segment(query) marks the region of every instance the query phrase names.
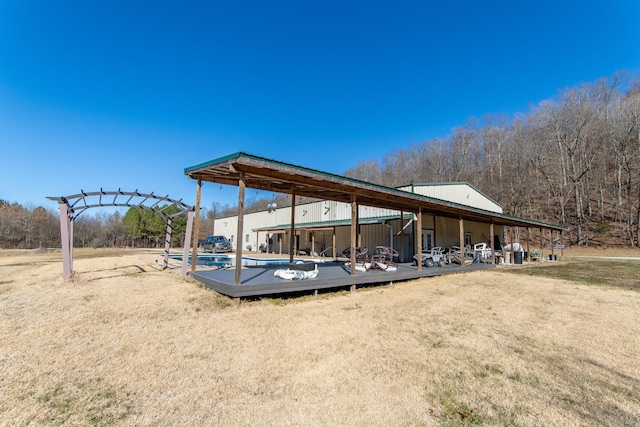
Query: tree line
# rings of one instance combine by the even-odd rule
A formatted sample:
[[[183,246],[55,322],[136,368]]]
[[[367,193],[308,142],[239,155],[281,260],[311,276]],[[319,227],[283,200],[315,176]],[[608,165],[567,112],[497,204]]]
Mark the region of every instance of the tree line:
[[[363,161],[346,172],[346,176],[392,187],[420,182],[468,182],[504,206],[505,213],[567,226],[569,230],[566,236],[573,245],[621,245],[638,247],[640,238],[640,79],[628,72],[618,72],[612,76],[564,90],[554,99],[543,101],[526,113],[512,116],[487,115],[480,119],[470,118],[462,126],[454,128],[448,137],[429,140],[386,153],[381,161],[376,159]]]
[[[123,216],[118,210],[111,213],[100,211],[92,215],[84,213],[75,219],[73,231],[74,247],[164,247],[167,224],[161,216],[153,211],[137,208],[129,208]],[[32,208],[0,200],[0,249],[13,249],[56,248],[61,247],[59,211],[40,207]],[[182,246],[186,227],[186,217],[182,215],[172,220],[172,247]],[[168,214],[177,213],[177,207],[170,206],[163,210]]]
[[[619,72],[609,77],[563,90],[555,98],[541,102],[526,113],[511,115],[486,115],[479,119],[472,117],[445,137],[427,140],[385,153],[382,159],[365,160],[345,172],[345,176],[391,187],[425,182],[468,182],[504,206],[505,213],[567,226],[566,240],[571,244],[640,246],[640,77],[629,72]],[[74,246],[164,246],[165,223],[153,212],[130,208],[126,213],[82,215],[74,222]],[[0,248],[59,247],[59,214],[41,207],[30,208],[0,200]],[[210,208],[202,211],[200,231],[210,235],[214,219],[237,214],[237,207],[215,203]],[[279,206],[290,206],[290,197],[282,194],[246,201],[246,212],[266,210],[267,204],[276,201]],[[185,218],[174,223],[173,244],[182,245]]]
[[[381,159],[364,160],[343,174],[348,177],[390,187],[402,186],[413,183],[454,182],[468,182],[502,205],[506,214],[562,225],[568,228],[565,239],[569,244],[586,245],[616,245],[640,247],[640,77],[628,71],[620,71],[609,77],[563,90],[555,98],[542,101],[528,112],[514,115],[488,114],[480,118],[469,118],[463,125],[453,128],[448,136],[424,141],[385,153]],[[276,201],[279,206],[291,206],[290,196],[276,194],[275,198],[255,200],[248,204],[247,211],[264,210],[270,201]],[[234,207],[216,205],[212,215],[233,215],[238,212]]]

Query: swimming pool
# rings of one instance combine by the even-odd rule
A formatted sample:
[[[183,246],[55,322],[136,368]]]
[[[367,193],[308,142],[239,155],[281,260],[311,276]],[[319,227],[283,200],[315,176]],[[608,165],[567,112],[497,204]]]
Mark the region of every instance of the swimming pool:
[[[197,265],[206,266],[222,267],[235,266],[235,261],[236,257],[232,255],[220,254],[197,254]],[[289,258],[263,258],[244,256],[242,258],[242,266],[259,266],[282,265],[290,264]],[[170,258],[182,261],[182,255],[178,254],[170,254]],[[298,258],[294,258],[293,263],[304,261]],[[190,254],[188,263],[191,264],[192,255]],[[317,263],[322,263],[322,260],[312,260]]]

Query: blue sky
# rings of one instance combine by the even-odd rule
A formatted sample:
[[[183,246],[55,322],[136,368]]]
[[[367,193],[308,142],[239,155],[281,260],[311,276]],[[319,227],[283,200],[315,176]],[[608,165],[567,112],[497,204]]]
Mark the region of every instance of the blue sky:
[[[470,117],[493,113],[525,112],[542,100],[552,98],[562,89],[605,77],[623,69],[640,70],[640,4],[637,0],[585,1],[458,1],[438,2],[416,1],[223,1],[70,1],[2,0],[0,4],[0,199],[31,205],[57,206],[44,198],[102,189],[153,192],[194,203],[196,183],[184,177],[184,168],[239,151],[340,174],[364,160],[379,158],[395,148],[446,135]],[[236,204],[236,189],[205,183],[202,199],[203,208],[214,202]]]

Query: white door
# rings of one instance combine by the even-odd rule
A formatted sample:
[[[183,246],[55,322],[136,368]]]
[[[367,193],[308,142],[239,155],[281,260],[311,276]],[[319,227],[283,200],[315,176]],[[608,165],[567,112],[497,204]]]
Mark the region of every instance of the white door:
[[[434,231],[429,229],[423,229],[422,232],[422,249],[423,251],[430,250],[434,247]]]

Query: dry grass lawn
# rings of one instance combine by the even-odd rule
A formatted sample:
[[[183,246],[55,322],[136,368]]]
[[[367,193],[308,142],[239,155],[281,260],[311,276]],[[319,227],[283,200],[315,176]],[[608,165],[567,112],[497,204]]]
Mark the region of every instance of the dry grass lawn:
[[[339,293],[293,299],[266,299],[233,306],[228,299],[179,276],[179,269],[158,270],[157,254],[141,251],[76,251],[75,281],[62,282],[60,254],[4,251],[0,256],[0,425],[375,425],[520,425],[524,426],[611,425],[640,426],[640,292],[571,281],[514,274],[507,269],[462,274],[358,290],[355,294]]]

